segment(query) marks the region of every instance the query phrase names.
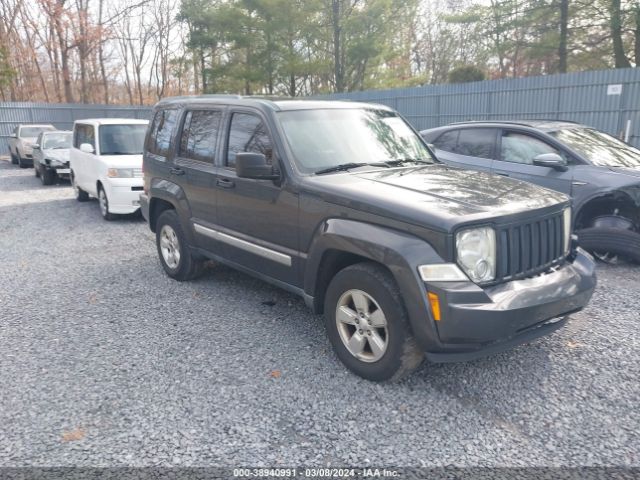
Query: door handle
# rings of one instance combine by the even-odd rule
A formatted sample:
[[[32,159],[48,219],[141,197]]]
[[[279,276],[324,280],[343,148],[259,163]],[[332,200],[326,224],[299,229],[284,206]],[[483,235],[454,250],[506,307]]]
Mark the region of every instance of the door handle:
[[[185,171],[183,169],[179,168],[171,168],[170,171],[171,174],[176,175],[184,175],[185,173]]]
[[[231,188],[235,187],[235,183],[232,180],[219,178],[216,181],[216,185],[217,185],[223,188]]]

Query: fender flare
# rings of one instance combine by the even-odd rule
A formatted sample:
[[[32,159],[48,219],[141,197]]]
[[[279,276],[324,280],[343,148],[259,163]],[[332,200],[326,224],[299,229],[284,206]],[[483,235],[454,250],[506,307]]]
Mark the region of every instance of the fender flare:
[[[381,226],[353,220],[332,218],[322,223],[317,230],[308,252],[304,277],[304,292],[314,299],[314,306],[318,307],[324,295],[318,296],[319,276],[326,253],[332,251],[354,254],[378,263],[387,268],[395,279],[402,294],[414,335],[421,346],[426,349],[439,343],[436,325],[431,315],[426,297],[426,286],[420,277],[417,269],[419,265],[445,262],[442,258],[428,242],[412,234]]]
[[[581,199],[580,203],[573,205],[574,213],[573,212],[574,222],[579,219],[588,205],[593,202],[610,196],[615,201],[619,201],[633,205],[640,209],[640,185],[630,185],[617,188],[600,189],[587,197],[588,198]]]
[[[190,244],[194,245],[195,239],[192,226],[190,222],[192,214],[186,195],[183,189],[177,184],[161,178],[152,178],[150,183],[149,194],[149,215],[152,215],[154,203],[155,199],[163,200],[173,205],[178,214],[179,219],[184,233],[187,237]],[[150,217],[149,222],[150,228],[153,222]]]

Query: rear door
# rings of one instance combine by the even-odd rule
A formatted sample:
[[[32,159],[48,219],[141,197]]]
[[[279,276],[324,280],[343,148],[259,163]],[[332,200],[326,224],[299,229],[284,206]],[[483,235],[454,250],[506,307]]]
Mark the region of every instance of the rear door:
[[[187,196],[192,215],[191,222],[210,228],[216,226],[217,218],[216,200],[217,194],[216,182],[218,168],[216,164],[221,134],[221,126],[224,112],[224,108],[192,108],[185,111],[182,119],[180,133],[176,141],[176,151],[173,163],[173,176],[180,176],[182,184]],[[202,229],[195,228],[198,246],[216,253],[221,248],[215,239],[202,233]]]
[[[570,195],[572,191],[572,183],[573,173],[571,168],[564,172],[548,167],[533,165],[533,158],[538,155],[548,153],[555,153],[561,155],[570,165],[572,160],[563,152],[541,138],[525,132],[505,129],[501,133],[499,141],[499,148],[493,164],[493,173],[529,182]]]
[[[475,128],[463,128],[446,131],[434,140],[433,144],[436,149],[436,156],[445,163],[457,167],[489,172],[491,171],[498,129],[492,128]]]

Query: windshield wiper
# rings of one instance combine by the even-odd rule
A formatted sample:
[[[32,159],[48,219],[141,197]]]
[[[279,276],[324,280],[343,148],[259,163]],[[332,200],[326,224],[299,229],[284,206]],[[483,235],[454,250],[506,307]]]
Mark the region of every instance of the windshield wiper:
[[[400,158],[402,159],[397,159],[386,161],[385,163],[390,166],[396,166],[401,165],[407,163],[417,163],[432,164],[433,162],[415,158]]]
[[[383,167],[388,166],[387,162],[369,163],[365,162],[361,163],[349,162],[351,163],[345,163],[319,170],[313,173],[317,175],[334,172],[341,171],[345,171],[354,168],[364,166],[374,166]]]

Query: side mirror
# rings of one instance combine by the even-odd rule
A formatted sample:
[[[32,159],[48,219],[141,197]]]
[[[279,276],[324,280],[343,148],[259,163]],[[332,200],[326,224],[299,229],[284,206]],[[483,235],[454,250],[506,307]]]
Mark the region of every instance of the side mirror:
[[[236,161],[235,165],[236,173],[239,178],[244,178],[268,180],[274,180],[280,177],[277,173],[274,173],[273,167],[267,163],[265,155],[260,153],[246,152],[241,152],[236,155]]]
[[[10,136],[10,138],[17,138],[17,134],[15,133],[11,133]]]
[[[94,148],[91,144],[87,143],[82,143],[79,148],[81,152],[88,153],[94,153]]]
[[[434,144],[432,143],[427,143],[428,148],[433,151],[435,151],[436,148]]]
[[[552,168],[559,171],[568,171],[567,163],[565,159],[559,155],[555,153],[547,153],[545,154],[540,154],[533,158],[533,163],[534,165]]]
[[[40,149],[40,145],[38,144],[33,144],[32,147],[32,149]]]

